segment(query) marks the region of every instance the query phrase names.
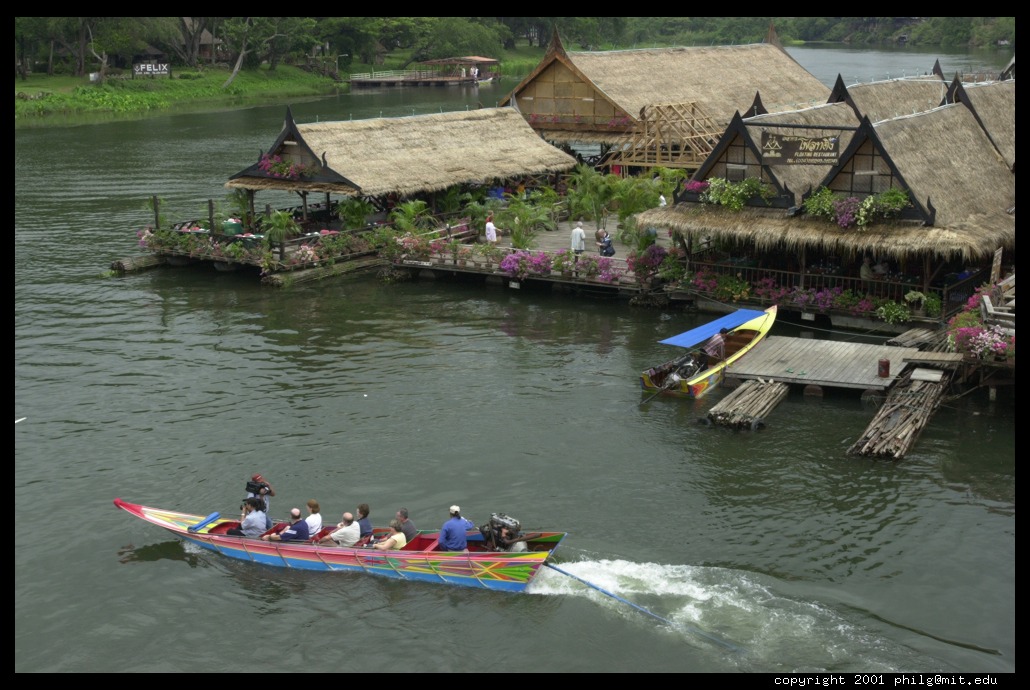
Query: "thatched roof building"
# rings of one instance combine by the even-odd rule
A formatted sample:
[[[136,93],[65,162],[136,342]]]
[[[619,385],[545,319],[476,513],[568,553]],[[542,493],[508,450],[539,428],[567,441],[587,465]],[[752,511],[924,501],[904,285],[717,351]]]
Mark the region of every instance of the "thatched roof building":
[[[881,256],[977,260],[990,256],[998,247],[1015,248],[1015,191],[1014,176],[968,108],[955,103],[915,115],[874,123],[865,118],[839,159],[820,184],[858,199],[893,187],[908,190],[913,206],[902,221],[842,229],[822,219],[810,218],[794,208],[789,209],[752,205],[737,213],[722,207],[681,200],[671,207],[651,210],[637,216],[640,224],[668,228],[693,237],[712,236],[760,251],[776,248],[800,250],[811,248],[842,256],[868,252]],[[811,109],[815,112],[837,113],[833,110]],[[784,179],[792,173],[779,173]]]
[[[296,124],[289,109],[283,130],[266,155],[295,163],[303,173],[291,176],[270,174],[262,160],[232,176],[225,186],[234,189],[333,193],[371,197],[393,194],[403,197],[446,189],[455,185],[569,170],[577,160],[542,140],[516,111],[508,107],[404,117]]]
[[[963,84],[956,79],[949,92],[949,102],[963,103],[973,111],[974,116],[984,129],[1000,153],[1009,164],[1011,169],[1015,170],[1015,80],[969,84]]]
[[[857,84],[845,87],[842,79],[839,75],[830,97],[830,102],[842,101],[848,103],[861,116],[868,117],[873,123],[929,110],[945,103],[949,88],[948,83],[935,75],[925,77],[902,78]]]
[[[542,61],[500,105],[513,104],[545,139],[560,143],[616,143],[639,128],[646,108],[658,104],[682,104],[703,121],[709,118],[716,124],[716,136],[726,126],[732,113],[794,110],[808,105],[826,102],[830,90],[773,42],[735,46],[690,47],[599,52],[566,52],[556,33]]]

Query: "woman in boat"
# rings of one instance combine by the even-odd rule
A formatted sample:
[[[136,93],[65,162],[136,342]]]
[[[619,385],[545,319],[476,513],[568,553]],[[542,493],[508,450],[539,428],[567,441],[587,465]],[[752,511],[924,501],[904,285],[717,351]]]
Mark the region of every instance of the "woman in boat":
[[[402,531],[402,526],[399,520],[394,519],[389,522],[390,533],[388,536],[374,544],[374,549],[385,550],[397,550],[401,549],[407,544],[407,540]]]

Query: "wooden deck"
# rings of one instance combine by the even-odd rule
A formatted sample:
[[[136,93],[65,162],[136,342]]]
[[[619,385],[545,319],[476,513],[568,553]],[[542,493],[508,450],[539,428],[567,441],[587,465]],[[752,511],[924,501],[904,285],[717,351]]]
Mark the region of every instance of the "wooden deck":
[[[917,359],[922,353],[915,348],[911,348],[777,336],[768,336],[750,352],[727,369],[727,376],[745,380],[761,379],[791,384],[814,385],[823,387],[883,391],[890,387],[902,372],[906,359]],[[879,360],[890,361],[890,376],[879,377]]]

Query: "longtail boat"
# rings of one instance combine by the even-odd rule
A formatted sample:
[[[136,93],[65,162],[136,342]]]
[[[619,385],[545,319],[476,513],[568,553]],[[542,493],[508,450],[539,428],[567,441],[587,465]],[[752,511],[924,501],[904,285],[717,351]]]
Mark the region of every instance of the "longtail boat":
[[[322,571],[360,572],[397,579],[432,582],[484,589],[515,592],[524,591],[568,533],[562,532],[534,532],[522,535],[527,551],[492,551],[481,530],[468,531],[468,552],[439,551],[438,531],[421,531],[401,550],[380,550],[365,546],[344,547],[320,545],[314,542],[334,530],[335,526],[326,527],[308,541],[300,542],[265,541],[257,538],[228,535],[227,531],[239,526],[239,520],[221,518],[217,512],[205,516],[160,509],[127,502],[117,498],[113,500],[116,506],[145,521],[163,528],[182,540],[231,558],[277,567]],[[376,528],[375,534],[386,535],[389,529]]]
[[[714,388],[723,380],[726,368],[755,347],[771,329],[777,314],[777,306],[773,305],[763,311],[742,309],[675,336],[665,339],[661,343],[689,349],[687,353],[643,372],[640,377],[641,385],[645,391],[653,391],[655,395],[666,393],[683,397],[700,398]],[[710,338],[724,328],[728,330],[725,336],[724,355],[721,359],[704,356],[700,348]]]

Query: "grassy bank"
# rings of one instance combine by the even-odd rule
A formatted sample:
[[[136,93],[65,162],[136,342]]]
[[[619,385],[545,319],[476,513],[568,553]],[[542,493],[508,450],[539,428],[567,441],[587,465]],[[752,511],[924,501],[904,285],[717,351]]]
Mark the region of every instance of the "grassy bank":
[[[120,76],[109,79],[103,84],[91,84],[85,78],[32,76],[27,81],[15,80],[15,125],[65,123],[71,120],[88,121],[99,118],[137,117],[156,112],[182,108],[203,109],[242,104],[268,99],[324,96],[338,92],[344,86],[329,78],[307,72],[294,67],[281,65],[274,73],[265,68],[255,71],[241,71],[229,87],[222,88],[230,75],[228,68],[206,67],[202,70],[173,71],[173,77],[154,77],[134,79]]]

